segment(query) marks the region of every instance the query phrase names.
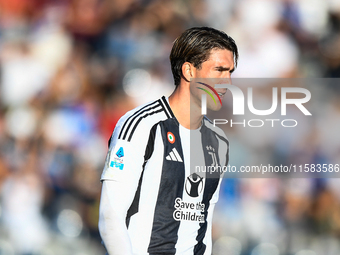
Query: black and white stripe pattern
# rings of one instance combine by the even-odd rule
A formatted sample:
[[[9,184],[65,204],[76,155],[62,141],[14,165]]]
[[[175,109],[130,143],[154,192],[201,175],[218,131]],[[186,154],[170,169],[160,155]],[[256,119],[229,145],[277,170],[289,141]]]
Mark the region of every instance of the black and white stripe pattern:
[[[162,97],[158,100],[147,104],[133,110],[124,115],[118,123],[112,139],[112,147],[117,151],[120,147],[124,147],[124,171],[113,169],[109,169],[103,173],[102,180],[112,180],[125,182],[133,187],[122,192],[122,199],[128,198],[131,203],[126,216],[126,223],[134,254],[165,255],[201,255],[211,254],[211,234],[212,214],[218,195],[220,181],[219,176],[212,178],[202,175],[201,190],[194,196],[187,188],[187,181],[192,173],[192,166],[211,166],[214,158],[218,164],[224,165],[228,164],[228,143],[223,132],[214,127],[208,120],[204,119],[202,127],[198,130],[193,132],[181,126],[173,114],[166,98]],[[215,157],[210,155],[207,147],[214,148]],[[190,206],[179,210],[179,203]],[[170,141],[168,137],[170,131],[175,139]],[[196,215],[203,218],[202,220],[192,219]],[[175,210],[181,217],[175,216]],[[196,206],[191,209],[191,204]],[[112,175],[110,171],[115,171]],[[197,204],[202,207],[197,208]]]
[[[162,98],[149,104],[148,104],[141,108],[129,117],[127,118],[122,127],[119,134],[118,139],[126,140],[130,142],[135,131],[141,121],[145,118],[152,115],[162,112],[164,112],[168,118],[170,118],[174,117],[174,116],[169,106],[166,101],[165,97],[163,96]]]

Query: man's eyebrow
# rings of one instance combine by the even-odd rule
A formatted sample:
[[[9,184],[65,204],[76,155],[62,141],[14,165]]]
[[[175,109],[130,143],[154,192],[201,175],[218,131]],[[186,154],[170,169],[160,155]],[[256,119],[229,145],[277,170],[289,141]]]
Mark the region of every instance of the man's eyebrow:
[[[230,73],[234,72],[235,69],[233,69],[235,68],[231,69],[227,67],[222,66],[218,66],[214,68],[215,70],[222,71],[229,71],[230,69]]]

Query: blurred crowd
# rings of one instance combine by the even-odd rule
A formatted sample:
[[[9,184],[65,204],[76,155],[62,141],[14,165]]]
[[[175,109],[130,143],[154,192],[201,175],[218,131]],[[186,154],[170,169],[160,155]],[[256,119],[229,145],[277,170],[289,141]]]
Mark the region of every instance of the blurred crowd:
[[[174,40],[187,28],[195,26],[210,26],[223,30],[232,36],[239,47],[240,59],[234,78],[277,78],[316,77],[335,78],[340,76],[340,2],[336,0],[13,0],[0,0],[0,250],[0,254],[37,255],[71,254],[76,255],[104,254],[97,227],[101,185],[99,181],[107,149],[107,142],[118,119],[127,111],[136,106],[164,95],[168,96],[174,88],[168,56]],[[214,240],[214,255],[333,255],[340,253],[340,183],[335,179],[225,179],[215,217]],[[272,158],[272,163],[278,158],[285,158],[286,162],[306,161],[313,162],[340,163],[340,142],[337,128],[340,124],[339,86],[337,82],[312,87],[320,104],[312,107],[327,114],[321,122],[307,123],[308,131],[298,135],[291,134],[276,140],[276,144],[256,141],[249,145],[249,139],[240,139],[243,131],[227,129],[227,134],[234,149],[230,162],[236,164],[246,158],[249,164],[254,163],[250,159],[262,154]],[[323,102],[327,107],[319,109]]]

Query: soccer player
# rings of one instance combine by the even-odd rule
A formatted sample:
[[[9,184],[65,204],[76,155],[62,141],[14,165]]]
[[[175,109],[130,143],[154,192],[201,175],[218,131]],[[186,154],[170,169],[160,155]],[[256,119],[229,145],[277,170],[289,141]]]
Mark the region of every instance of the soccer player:
[[[201,173],[194,173],[190,169],[190,162],[204,166],[219,165],[223,166],[228,164],[229,146],[223,131],[213,126],[209,120],[201,114],[201,98],[204,91],[190,84],[190,80],[196,78],[225,78],[229,79],[237,62],[238,54],[237,47],[233,39],[223,32],[212,28],[198,27],[187,30],[175,40],[170,56],[171,66],[176,88],[170,97],[163,97],[155,101],[136,108],[126,113],[118,122],[109,142],[109,150],[101,179],[102,183],[99,224],[99,232],[109,255],[175,254],[188,255],[211,254],[211,231],[213,208],[218,199],[221,178],[207,178]],[[212,100],[207,100],[207,107],[213,110],[219,110],[221,105],[212,103]],[[194,158],[190,150],[190,138],[198,142],[195,151]],[[226,89],[216,89],[219,97],[223,99]]]

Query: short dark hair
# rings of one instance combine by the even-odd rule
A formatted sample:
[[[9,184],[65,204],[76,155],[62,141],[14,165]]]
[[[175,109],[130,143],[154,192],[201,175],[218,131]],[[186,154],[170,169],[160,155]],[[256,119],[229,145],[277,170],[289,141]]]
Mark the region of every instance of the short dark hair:
[[[232,52],[234,56],[235,65],[237,65],[238,55],[238,50],[235,41],[229,36],[224,32],[213,28],[207,27],[194,27],[187,30],[180,36],[175,40],[171,51],[170,56],[171,67],[174,79],[174,82],[176,86],[180,84],[181,77],[184,78],[182,71],[182,65],[186,62],[192,63],[196,68],[201,68],[201,64],[209,59],[211,50],[218,48],[219,49],[226,49]]]

